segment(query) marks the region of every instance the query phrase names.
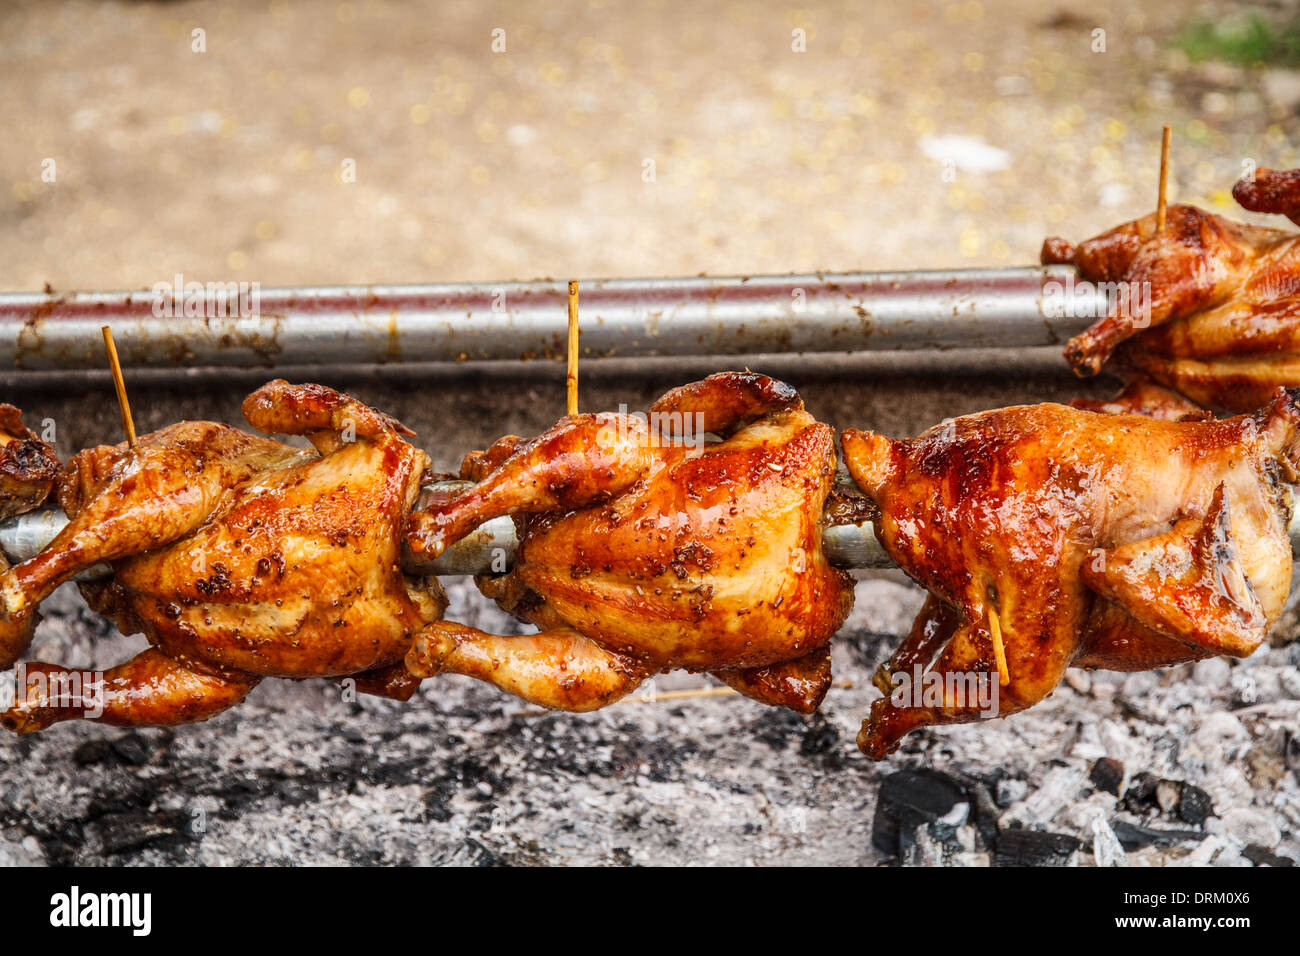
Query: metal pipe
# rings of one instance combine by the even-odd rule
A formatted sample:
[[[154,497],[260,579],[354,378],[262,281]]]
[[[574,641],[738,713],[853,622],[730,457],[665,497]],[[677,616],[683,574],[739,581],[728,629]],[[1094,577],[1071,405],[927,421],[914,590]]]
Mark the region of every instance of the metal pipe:
[[[513,518],[499,517],[486,522],[448,548],[444,554],[432,562],[421,562],[408,553],[403,554],[403,569],[413,575],[457,576],[505,572],[512,565],[518,542]],[[0,523],[0,548],[9,561],[16,564],[29,559],[45,548],[69,521],[62,512],[55,509],[45,509],[16,516]],[[873,568],[889,567],[893,564],[876,538],[872,524],[866,521],[860,525],[846,525],[826,528],[822,544],[831,563],[842,567]],[[93,580],[109,576],[113,572],[107,564],[98,564],[79,573],[76,580]]]
[[[405,554],[403,564],[408,573],[415,575],[470,575],[492,571],[499,572],[509,569],[518,543],[514,522],[510,517],[497,517],[486,522],[448,548],[446,552],[433,562],[418,563]],[[15,564],[30,559],[46,547],[68,523],[68,518],[59,509],[42,509],[15,516],[0,523],[0,550],[9,561]],[[75,575],[77,580],[92,580],[109,576],[113,572],[107,564],[98,564]],[[449,481],[426,487],[426,493],[456,491],[470,483]]]
[[[435,561],[429,564],[416,563],[409,554],[403,556],[403,566],[408,573],[419,575],[467,575],[504,572],[511,566],[518,543],[513,518],[499,517],[490,520],[453,545]],[[833,565],[853,569],[880,569],[894,567],[893,562],[877,538],[871,521],[855,524],[829,526],[823,530],[823,545],[827,558]],[[26,560],[44,548],[67,522],[62,513],[51,509],[15,516],[0,524],[0,549],[14,563]],[[1300,514],[1293,511],[1288,528],[1294,558],[1300,562]],[[97,565],[79,574],[78,579],[92,579],[112,574],[108,565]]]
[[[23,370],[96,369],[107,367],[100,327],[111,324],[123,367],[264,367],[342,363],[370,364],[564,358],[567,331],[565,283],[550,280],[469,284],[244,289],[233,283],[189,287],[179,278],[144,292],[0,293],[0,366]],[[1026,347],[1056,345],[1080,331],[1107,307],[1104,294],[1077,279],[1071,266],[974,270],[583,281],[582,350],[583,358]]]

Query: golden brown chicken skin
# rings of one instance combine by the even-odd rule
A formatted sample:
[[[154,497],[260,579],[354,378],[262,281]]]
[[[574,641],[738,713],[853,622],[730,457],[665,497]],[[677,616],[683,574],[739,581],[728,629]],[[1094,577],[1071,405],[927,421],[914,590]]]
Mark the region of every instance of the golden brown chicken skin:
[[[856,484],[880,506],[879,539],[900,567],[931,593],[910,635],[875,677],[886,698],[876,701],[859,737],[860,749],[878,760],[915,728],[1015,714],[1052,693],[1069,665],[1133,671],[1219,655],[1248,656],[1278,617],[1289,592],[1293,559],[1287,529],[1290,501],[1284,481],[1293,480],[1300,443],[1300,410],[1293,396],[1279,389],[1272,406],[1254,415],[1218,421],[1163,421],[1127,414],[1102,414],[1051,404],[1015,407],[960,418],[903,441],[852,429],[843,433],[844,456]],[[933,701],[894,691],[930,671],[939,676],[944,693]],[[993,708],[964,693],[977,677],[998,685]]]
[[[1258,305],[1259,296],[1280,274],[1293,274],[1300,262],[1293,234],[1241,224],[1190,205],[1169,206],[1165,231],[1157,234],[1155,213],[1113,229],[1073,247],[1059,239],[1045,241],[1042,263],[1074,263],[1083,279],[1098,283],[1120,283],[1124,293],[1114,310],[1068,343],[1064,354],[1077,374],[1084,377],[1097,374],[1121,343],[1141,333],[1233,301]]]
[[[1235,412],[1248,412],[1268,402],[1275,388],[1300,385],[1300,236],[1293,232],[1242,225],[1190,206],[1173,206],[1165,233],[1156,236],[1154,214],[1118,227],[1075,246],[1057,237],[1044,242],[1042,262],[1074,264],[1085,281],[1123,284],[1133,294],[1117,310],[1068,343],[1066,356],[1080,375],[1095,374],[1114,352],[1117,370],[1125,377],[1148,379],[1176,391],[1203,406]],[[1295,221],[1300,214],[1300,171],[1261,170],[1237,183],[1232,193],[1245,209],[1285,215]],[[1148,314],[1135,313],[1131,306],[1144,295],[1151,306]]]
[[[96,448],[77,456],[65,473],[59,497],[71,521],[44,552],[0,578],[6,613],[11,621],[29,612],[54,586],[90,564],[109,560],[115,574],[106,582],[82,586],[91,605],[114,620],[124,633],[145,633],[152,648],[99,676],[38,662],[23,665],[17,702],[0,719],[11,731],[34,731],[60,720],[87,718],[118,724],[176,724],[205,719],[239,702],[262,676],[355,678],[358,690],[406,699],[419,683],[401,665],[414,633],[440,615],[446,602],[436,581],[408,580],[399,566],[401,534],[429,459],[406,442],[401,425],[331,388],[274,381],[250,395],[242,407],[249,424],[268,433],[306,435],[316,449],[308,452],[212,422],[185,422],[141,438],[134,447]],[[52,693],[59,685],[91,688],[94,701]]]
[[[814,420],[792,388],[760,375],[732,371],[668,392],[651,407],[648,421],[622,413],[568,417],[532,442],[509,437],[466,461],[466,475],[480,482],[464,496],[411,518],[410,551],[429,559],[485,519],[515,514],[522,535],[515,566],[507,576],[479,579],[483,589],[518,617],[542,628],[536,635],[500,637],[444,620],[421,633],[406,660],[419,677],[451,672],[471,675],[542,706],[577,711],[594,710],[624,695],[651,674],[677,668],[707,671],[754,699],[807,712],[817,708],[831,681],[828,642],[852,607],[851,579],[828,564],[821,547],[822,510],[835,476],[833,430]],[[667,421],[679,437],[717,436],[705,445],[665,436],[657,425]]]

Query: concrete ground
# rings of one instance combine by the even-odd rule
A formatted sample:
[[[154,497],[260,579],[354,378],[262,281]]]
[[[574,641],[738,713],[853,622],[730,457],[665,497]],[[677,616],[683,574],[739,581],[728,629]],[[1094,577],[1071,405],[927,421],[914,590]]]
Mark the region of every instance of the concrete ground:
[[[1045,233],[1081,238],[1153,206],[1160,123],[1175,126],[1173,197],[1225,211],[1243,163],[1296,166],[1298,91],[1291,73],[1190,63],[1170,42],[1188,14],[1184,3],[962,3],[784,4],[592,3],[18,2],[0,11],[0,290],[134,288],[173,278],[282,284],[773,272],[1031,264]],[[880,863],[888,857],[870,842],[880,780],[899,767],[929,766],[971,776],[1000,800],[997,819],[1083,839],[1073,861],[1091,862],[1098,821],[1176,829],[1167,809],[1137,811],[1086,781],[1099,756],[1207,790],[1217,811],[1196,837],[1131,851],[1128,861],[1244,863],[1300,857],[1295,746],[1300,685],[1295,645],[1272,648],[1247,662],[1129,676],[1080,674],[1035,710],[1007,721],[916,735],[903,753],[878,766],[857,755],[852,738],[870,702],[869,671],[902,636],[921,599],[918,590],[887,574],[860,583],[857,612],[836,644],[837,680],[822,717],[809,723],[735,698],[620,704],[594,716],[539,715],[488,688],[452,677],[431,682],[410,705],[344,702],[333,687],[268,681],[243,706],[203,726],[131,734],[87,725],[0,743],[0,858],[20,862]],[[813,412],[832,424],[911,434],[948,416],[1016,402],[1105,393],[1110,384],[1079,385],[1055,354],[752,358],[748,364],[798,385]],[[441,469],[504,433],[536,434],[564,411],[561,370],[535,363],[508,367],[294,370],[349,390],[411,425]],[[120,427],[106,376],[5,375],[2,398],[57,424],[59,453],[118,438]],[[254,370],[216,375],[132,374],[131,397],[142,432],[186,416],[237,420],[238,400],[267,374]],[[665,388],[736,363],[701,359],[584,367],[583,407],[644,406]],[[140,642],[114,635],[63,592],[38,637],[37,656],[87,666],[115,663]],[[488,626],[502,622],[461,583],[453,616]],[[956,861],[989,862],[994,849],[978,839]],[[699,686],[680,675],[657,686]],[[1206,5],[1212,19],[1237,8]]]

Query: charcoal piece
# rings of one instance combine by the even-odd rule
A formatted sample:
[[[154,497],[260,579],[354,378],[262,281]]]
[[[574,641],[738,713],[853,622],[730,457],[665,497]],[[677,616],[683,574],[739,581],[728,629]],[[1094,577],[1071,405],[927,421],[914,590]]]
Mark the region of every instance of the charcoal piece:
[[[1142,815],[1157,806],[1156,792],[1161,779],[1149,772],[1141,772],[1134,776],[1123,798],[1124,808],[1137,815]]]
[[[1067,866],[1072,856],[1082,845],[1081,841],[1073,836],[1045,831],[1012,828],[1003,830],[998,834],[994,862],[995,866]]]
[[[1139,825],[1116,819],[1112,824],[1112,829],[1123,847],[1129,851],[1148,846],[1170,847],[1185,842],[1199,842],[1205,838],[1205,832],[1181,829],[1158,829]]]
[[[1122,762],[1113,758],[1103,757],[1094,762],[1090,771],[1090,780],[1097,790],[1110,793],[1117,796],[1124,776],[1124,766]]]
[[[949,775],[932,769],[923,768],[896,772],[883,780],[879,793],[873,824],[873,844],[881,853],[891,856],[901,853],[903,836],[910,840],[918,826],[931,823],[948,814],[959,803],[969,801],[965,787]]]
[[[1251,844],[1242,849],[1242,855],[1257,866],[1282,867],[1292,867],[1296,865],[1294,860],[1288,857],[1283,857],[1258,844]]]
[[[1181,791],[1176,810],[1178,818],[1187,823],[1202,827],[1208,817],[1214,815],[1212,799],[1206,790],[1184,782],[1181,786]]]

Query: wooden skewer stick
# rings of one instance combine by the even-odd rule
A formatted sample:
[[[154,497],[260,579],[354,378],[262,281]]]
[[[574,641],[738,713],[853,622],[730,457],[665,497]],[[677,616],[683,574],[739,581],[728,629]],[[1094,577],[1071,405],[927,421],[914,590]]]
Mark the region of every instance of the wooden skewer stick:
[[[107,350],[112,372],[123,425],[129,446],[134,447],[136,443],[136,434],[119,359],[110,326],[106,325],[101,328]]]
[[[652,703],[681,700],[717,697],[739,696],[739,692],[728,686],[716,686],[704,688],[664,691],[648,694],[634,695],[624,699],[631,702]]]
[[[622,698],[625,702],[654,703],[705,698],[740,696],[739,692],[728,686],[711,686],[709,687],[658,692],[651,694],[640,694]],[[848,680],[834,681],[832,687],[844,689],[852,689],[854,683]]]
[[[1167,207],[1167,189],[1171,139],[1171,126],[1167,124],[1163,126],[1157,214],[1157,233],[1161,234],[1165,231]]]
[[[1011,682],[1005,654],[1005,649],[1002,637],[999,612],[990,604],[987,611],[991,636],[997,669],[999,674],[999,680],[1000,686],[1005,686]]]
[[[579,347],[578,312],[578,299],[579,283],[575,281],[568,281],[568,338],[567,361],[567,415],[572,416],[578,415],[578,369]]]

